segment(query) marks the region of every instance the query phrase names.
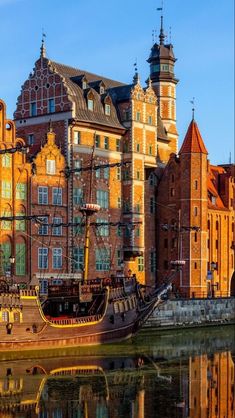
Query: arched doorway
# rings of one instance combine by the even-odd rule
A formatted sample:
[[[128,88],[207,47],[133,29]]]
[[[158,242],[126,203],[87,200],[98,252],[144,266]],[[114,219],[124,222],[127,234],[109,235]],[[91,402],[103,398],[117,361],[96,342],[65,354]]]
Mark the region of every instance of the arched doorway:
[[[230,295],[234,297],[235,297],[235,270],[234,272],[231,279]]]

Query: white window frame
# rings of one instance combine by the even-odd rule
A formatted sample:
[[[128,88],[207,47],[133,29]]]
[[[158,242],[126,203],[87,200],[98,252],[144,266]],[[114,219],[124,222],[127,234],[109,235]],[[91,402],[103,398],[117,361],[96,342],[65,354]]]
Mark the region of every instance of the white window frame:
[[[53,187],[52,190],[52,204],[58,206],[62,206],[63,202],[63,195],[62,188],[60,187]]]
[[[58,247],[60,248],[53,248],[52,251],[52,268],[55,269],[61,269],[62,267],[62,248]]]
[[[43,205],[47,205],[48,203],[48,187],[46,186],[38,186],[38,204]]]
[[[49,174],[54,175],[56,172],[56,167],[55,160],[47,159],[46,162],[46,173]]]
[[[39,247],[38,250],[38,269],[47,269],[48,267],[48,248],[44,247]]]

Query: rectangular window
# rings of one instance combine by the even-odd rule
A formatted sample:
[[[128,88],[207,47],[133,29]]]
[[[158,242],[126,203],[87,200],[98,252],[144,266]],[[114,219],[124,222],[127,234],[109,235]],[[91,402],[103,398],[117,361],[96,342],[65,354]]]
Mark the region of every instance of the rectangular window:
[[[62,267],[62,248],[53,248],[52,254],[53,258],[52,263],[53,263],[52,267],[54,268],[52,269],[61,269]]]
[[[150,144],[149,149],[149,154],[152,155],[153,155],[153,148]]]
[[[81,139],[81,135],[80,131],[74,131],[74,144],[76,145],[80,144]]]
[[[198,214],[198,208],[196,207],[194,207],[194,216],[197,216]]]
[[[194,184],[195,186],[195,190],[198,190],[198,181],[196,179]]]
[[[108,150],[109,148],[109,137],[105,137],[104,140],[104,149]]]
[[[150,114],[148,117],[148,124],[152,125],[153,122],[152,117]]]
[[[11,198],[12,194],[12,183],[9,181],[2,180],[2,198]]]
[[[74,169],[79,171],[75,171],[74,174],[78,177],[80,177],[81,173],[81,160],[74,160]]]
[[[62,218],[60,217],[54,217],[53,220],[52,235],[57,236],[62,236],[62,225],[60,225],[62,222]],[[60,226],[55,226],[55,225],[59,225]]]
[[[138,110],[136,113],[136,119],[137,121],[141,121],[141,114]]]
[[[136,145],[136,151],[139,152],[140,152],[140,144],[138,142]]]
[[[1,250],[0,255],[2,264],[3,272],[5,275],[7,271],[8,272],[10,273],[11,269],[10,261],[9,259],[11,255],[11,245],[8,243],[2,243],[0,247]]]
[[[99,271],[109,271],[110,269],[110,250],[105,248],[101,249],[96,249],[96,270]]]
[[[106,115],[110,116],[111,112],[111,108],[109,104],[105,104],[105,115]]]
[[[52,203],[53,205],[57,205],[61,206],[62,204],[62,188],[53,187],[52,190]]]
[[[101,168],[99,167],[100,168],[96,168],[95,171],[95,176],[98,180],[101,176]]]
[[[117,206],[120,210],[122,206],[122,200],[120,196],[117,198]]]
[[[47,159],[46,162],[46,173],[49,174],[55,174],[56,170],[55,160],[53,160]]]
[[[121,167],[117,167],[116,170],[116,178],[117,180],[121,180]]]
[[[41,223],[39,223],[38,232],[39,235],[48,235],[49,226],[48,225],[48,218],[46,217],[40,217],[39,219]]]
[[[73,255],[74,269],[76,271],[83,271],[84,267],[84,251],[82,247],[74,247],[73,251]]]
[[[48,101],[48,113],[54,113],[55,111],[55,102],[54,98],[50,99]]]
[[[74,236],[81,235],[84,233],[84,219],[82,222],[82,217],[80,216],[75,216],[73,222],[75,224],[73,228]]]
[[[136,179],[139,180],[140,180],[140,171],[137,171],[136,174]]]
[[[109,179],[109,173],[110,175],[109,167],[104,167],[103,172],[104,179]]]
[[[38,249],[38,268],[41,269],[47,269],[48,267],[48,248],[41,247],[39,248]]]
[[[97,225],[97,234],[98,236],[107,237],[109,236],[109,228],[108,221],[105,219],[103,219],[97,218],[96,223],[101,225]]]
[[[117,236],[120,237],[122,236],[122,229],[120,225],[117,227]]]
[[[37,115],[37,111],[36,102],[32,102],[30,105],[30,116],[32,117]]]
[[[142,256],[138,257],[138,270],[139,272],[143,272],[144,270],[144,258],[145,257]]]
[[[94,109],[94,101],[92,99],[88,99],[88,110],[93,111]]]
[[[31,146],[34,144],[34,134],[29,134],[28,137],[28,145]]]
[[[24,183],[17,183],[16,186],[16,199],[22,200],[26,200],[27,193],[26,192],[26,184]]]
[[[15,222],[16,227],[16,231],[26,231],[26,221],[24,220],[16,220],[16,224]],[[16,216],[25,216],[25,213],[16,213]]]
[[[100,147],[100,135],[95,135],[95,147],[98,148]]]
[[[25,243],[17,243],[16,246],[16,259],[15,261],[16,275],[21,276],[26,274],[26,247]]]
[[[83,203],[83,189],[79,188],[74,188],[73,191],[73,203],[77,205],[82,205]]]
[[[120,139],[116,139],[116,151],[120,152],[121,150],[121,143]]]
[[[126,109],[124,112],[124,119],[125,121],[129,121],[130,119],[130,113],[129,109]]]
[[[7,154],[3,154],[2,159],[2,167],[6,167],[7,168],[11,167],[11,155]]]
[[[136,237],[140,237],[140,229],[141,228],[137,227],[135,229],[135,235]]]
[[[120,267],[121,267],[122,263],[122,257],[123,259],[122,255],[122,251],[121,250],[117,250],[117,266]]]
[[[151,273],[157,272],[156,271],[156,253],[153,251],[151,251],[150,256],[150,269]]]
[[[43,186],[39,186],[38,189],[38,204],[42,204],[44,205],[48,204],[48,187]]]
[[[108,191],[98,190],[96,191],[97,199],[97,204],[101,206],[101,208],[103,208],[107,209],[109,206],[109,195]]]

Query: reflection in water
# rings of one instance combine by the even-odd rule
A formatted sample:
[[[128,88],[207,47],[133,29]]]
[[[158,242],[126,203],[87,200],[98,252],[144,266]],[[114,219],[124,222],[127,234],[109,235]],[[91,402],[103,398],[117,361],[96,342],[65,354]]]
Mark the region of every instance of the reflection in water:
[[[190,337],[190,331],[168,333],[152,336],[142,334],[131,344],[112,346],[105,346],[106,355],[93,348],[89,355],[74,355],[74,350],[67,350],[67,356],[24,360],[0,361],[0,418],[7,418],[159,418],[216,418],[234,418],[235,397],[234,366],[235,357],[234,326],[207,330],[194,330]]]

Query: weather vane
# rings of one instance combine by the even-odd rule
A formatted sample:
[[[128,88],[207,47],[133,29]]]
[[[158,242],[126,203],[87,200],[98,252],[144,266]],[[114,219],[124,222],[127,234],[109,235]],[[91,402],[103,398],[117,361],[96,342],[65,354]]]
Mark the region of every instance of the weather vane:
[[[189,102],[193,105],[192,110],[192,119],[194,120],[195,106],[195,97],[193,97],[193,99]]]

